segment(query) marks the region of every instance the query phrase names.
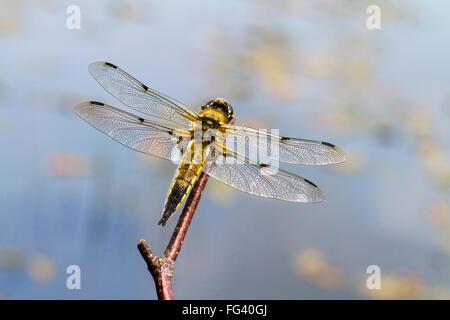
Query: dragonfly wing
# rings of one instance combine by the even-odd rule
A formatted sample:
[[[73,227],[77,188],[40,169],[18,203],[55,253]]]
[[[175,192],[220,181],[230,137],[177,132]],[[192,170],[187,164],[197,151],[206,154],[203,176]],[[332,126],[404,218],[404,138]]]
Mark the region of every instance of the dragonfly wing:
[[[190,134],[189,130],[179,129],[175,129],[154,121],[147,120],[130,113],[100,102],[91,101],[87,101],[79,104],[75,108],[75,113],[99,130],[120,143],[135,150],[148,154],[170,160],[176,161],[181,154],[186,150]]]
[[[206,160],[205,171],[212,177],[239,190],[258,196],[296,202],[320,202],[325,200],[323,192],[314,184],[306,179],[284,170],[262,163],[254,161],[244,155],[228,150],[224,145],[214,142],[214,149],[211,150]]]
[[[345,154],[342,149],[330,143],[312,140],[284,137],[268,133],[269,132],[241,126],[227,125],[223,127],[226,134],[226,141],[227,145],[231,146],[236,150],[246,150],[248,155],[258,155],[281,162],[294,164],[313,165],[323,165],[340,163],[345,161]]]
[[[148,115],[178,123],[183,125],[190,126],[191,122],[199,119],[198,114],[180,102],[148,87],[118,67],[108,62],[95,62],[89,65],[89,72],[106,90],[120,101],[131,108]]]

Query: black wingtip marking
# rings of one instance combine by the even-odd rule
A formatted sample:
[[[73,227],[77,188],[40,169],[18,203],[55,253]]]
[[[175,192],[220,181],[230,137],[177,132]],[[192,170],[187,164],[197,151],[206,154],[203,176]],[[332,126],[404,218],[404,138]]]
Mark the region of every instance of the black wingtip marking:
[[[164,218],[160,218],[162,219],[156,224],[158,225],[162,225],[163,228],[166,224],[166,220],[165,222]]]
[[[95,105],[104,106],[105,104],[100,102],[94,101],[90,101],[90,104]]]
[[[115,69],[119,68],[113,64],[108,62],[104,62],[105,65],[111,67]]]
[[[139,120],[141,124],[144,123],[145,119],[144,119],[140,117],[139,116]]]
[[[142,84],[142,88],[146,91],[149,91],[149,89],[146,85]]]
[[[332,148],[336,148],[336,146],[330,143],[326,142],[321,142],[322,144]]]
[[[285,137],[281,136],[280,139],[280,141],[286,141],[291,139],[289,137]]]
[[[312,182],[307,179],[304,179],[304,181],[310,184],[316,188],[317,188],[319,187]]]

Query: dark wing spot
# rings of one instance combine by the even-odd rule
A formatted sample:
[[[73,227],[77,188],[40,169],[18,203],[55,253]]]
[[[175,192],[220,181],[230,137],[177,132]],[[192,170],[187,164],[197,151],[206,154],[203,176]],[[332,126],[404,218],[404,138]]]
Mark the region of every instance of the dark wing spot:
[[[183,137],[179,137],[177,143],[178,144],[182,142],[183,141]]]
[[[303,180],[308,183],[317,188],[319,187],[312,182],[306,179]]]
[[[321,144],[325,145],[332,148],[335,148],[336,146],[330,143],[326,142],[321,142]]]
[[[107,62],[103,63],[107,66],[111,67],[115,69],[119,68],[118,67],[111,63]]]
[[[286,141],[291,139],[288,137],[282,137],[281,135],[280,140],[281,141]]]
[[[258,164],[259,168],[263,168],[270,167],[270,165],[264,163],[258,162]]]
[[[95,105],[104,106],[104,103],[99,102],[95,101],[90,101],[90,104]]]
[[[149,89],[146,85],[142,84],[142,89],[143,87],[144,91],[149,91]]]
[[[140,117],[139,116],[139,120],[141,124],[144,123],[145,119],[144,119]]]

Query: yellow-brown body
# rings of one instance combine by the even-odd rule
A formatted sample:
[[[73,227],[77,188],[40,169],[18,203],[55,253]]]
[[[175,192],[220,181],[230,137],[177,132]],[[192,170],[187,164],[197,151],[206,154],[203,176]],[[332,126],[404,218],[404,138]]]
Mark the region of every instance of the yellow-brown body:
[[[176,172],[171,186],[168,193],[165,204],[162,217],[158,224],[164,225],[170,217],[180,206],[195,183],[203,168],[212,140],[210,136],[208,140],[204,139],[204,133],[211,129],[215,129],[221,124],[229,123],[233,118],[233,112],[231,107],[224,99],[216,99],[203,106],[200,115],[202,120],[193,124],[192,132],[201,134],[194,134],[193,138],[189,143],[183,155],[182,160]]]

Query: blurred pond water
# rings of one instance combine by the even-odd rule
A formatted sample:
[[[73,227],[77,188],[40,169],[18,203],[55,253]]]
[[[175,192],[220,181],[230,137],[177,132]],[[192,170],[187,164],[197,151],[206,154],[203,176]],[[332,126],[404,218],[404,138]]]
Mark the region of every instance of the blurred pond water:
[[[135,246],[141,237],[147,239],[158,254],[165,247],[178,217],[172,218],[164,229],[157,225],[174,170],[173,164],[127,149],[89,126],[73,114],[73,106],[84,100],[96,100],[124,107],[91,78],[86,68],[92,61],[103,60],[116,64],[146,84],[195,108],[212,98],[224,97],[233,105],[237,123],[263,128],[279,128],[282,135],[329,141],[345,149],[348,160],[345,164],[328,167],[285,166],[319,185],[328,199],[323,204],[297,204],[258,198],[234,190],[210,179],[178,259],[174,276],[175,298],[248,298],[450,298],[450,125],[450,57],[448,1],[377,1],[382,10],[382,30],[371,31],[366,28],[366,9],[370,1],[293,1],[257,0],[212,2],[154,1],[76,1],[81,9],[81,30],[66,29],[68,1],[2,1],[0,5],[0,144],[1,148],[0,185],[0,298],[11,299],[151,299],[156,297],[151,279]],[[375,264],[382,270],[382,291],[366,289],[366,267]],[[81,266],[82,290],[66,289],[66,267],[73,264]]]

